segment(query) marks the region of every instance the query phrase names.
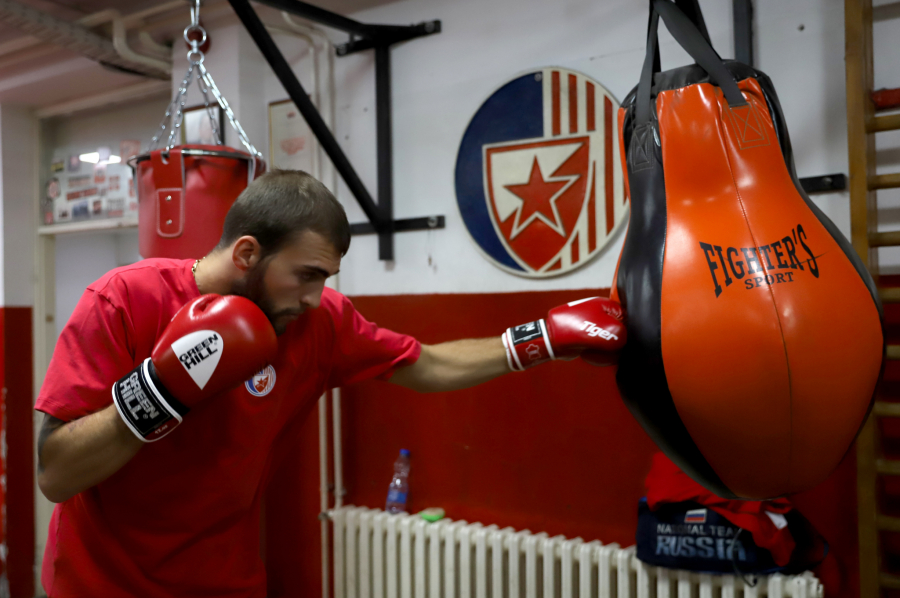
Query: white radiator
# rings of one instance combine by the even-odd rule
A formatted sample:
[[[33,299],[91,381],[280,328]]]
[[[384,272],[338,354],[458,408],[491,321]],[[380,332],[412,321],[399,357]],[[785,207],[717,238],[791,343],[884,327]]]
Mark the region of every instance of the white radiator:
[[[755,586],[746,585],[742,578],[731,575],[700,574],[645,565],[636,559],[634,547],[622,549],[616,544],[605,544],[538,533],[445,519],[436,523],[429,523],[416,516],[391,515],[379,510],[347,506],[329,512],[334,528],[334,598],[758,598],[823,598],[823,586],[810,572],[800,576],[757,576]]]

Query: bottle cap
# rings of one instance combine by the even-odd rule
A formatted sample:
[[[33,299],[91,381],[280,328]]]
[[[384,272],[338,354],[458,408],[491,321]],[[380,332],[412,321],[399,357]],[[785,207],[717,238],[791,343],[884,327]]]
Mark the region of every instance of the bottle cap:
[[[400,455],[404,457],[410,457],[410,451],[406,449],[401,449],[400,451]]]

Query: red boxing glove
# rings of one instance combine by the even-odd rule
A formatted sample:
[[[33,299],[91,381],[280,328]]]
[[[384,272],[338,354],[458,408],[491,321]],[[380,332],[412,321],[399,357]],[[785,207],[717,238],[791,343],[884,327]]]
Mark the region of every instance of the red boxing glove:
[[[262,310],[248,299],[238,296],[211,295],[202,296],[188,303],[177,312],[156,344],[150,357],[113,386],[113,398],[120,415],[131,430],[145,442],[155,441],[172,431],[192,407],[204,399],[230,389],[248,379],[273,359],[277,352],[277,341],[274,329]]]
[[[551,309],[546,318],[508,329],[502,336],[510,369],[520,371],[553,359],[565,359],[580,356],[593,365],[610,365],[616,363],[618,351],[624,346],[626,339],[626,330],[623,322],[624,312],[619,304],[606,298],[593,297],[576,301]]]

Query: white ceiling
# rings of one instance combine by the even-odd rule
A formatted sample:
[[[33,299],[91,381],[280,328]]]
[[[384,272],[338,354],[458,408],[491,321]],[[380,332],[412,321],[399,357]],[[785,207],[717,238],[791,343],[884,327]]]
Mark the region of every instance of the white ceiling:
[[[120,72],[101,65],[72,51],[37,40],[3,22],[0,17],[0,102],[31,106],[41,115],[63,113],[76,108],[84,98],[101,95],[114,97],[131,89],[146,98],[150,94],[165,96],[171,92],[168,85],[151,78]],[[160,6],[167,10],[144,17],[130,26],[128,32],[129,44],[135,52],[144,52],[137,38],[139,31],[146,31],[158,43],[168,45],[181,38],[184,27],[190,23],[189,0],[143,0],[139,3],[110,0],[13,0],[57,19],[73,22],[106,9],[117,9],[125,18]],[[234,22],[238,22],[227,0],[203,0],[200,17],[208,28]],[[318,0],[310,3],[339,14],[348,15],[361,10],[393,2],[398,0]],[[259,5],[253,5],[264,22],[276,23],[280,19],[276,11]],[[111,38],[111,25],[102,24],[90,30],[108,39]]]

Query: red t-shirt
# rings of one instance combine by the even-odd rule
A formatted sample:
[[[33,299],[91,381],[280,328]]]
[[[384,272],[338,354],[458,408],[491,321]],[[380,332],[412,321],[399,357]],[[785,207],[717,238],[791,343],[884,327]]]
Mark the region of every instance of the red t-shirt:
[[[164,598],[175,596],[262,597],[266,594],[265,571],[259,555],[259,506],[273,442],[292,419],[305,416],[325,390],[372,378],[388,379],[396,368],[416,362],[421,347],[414,338],[382,329],[366,321],[343,295],[326,288],[319,308],[305,312],[278,339],[279,355],[272,365],[240,387],[199,403],[185,418],[183,423],[165,438],[143,446],[136,456],[110,478],[55,507],[42,569],[42,583],[51,598],[82,596]],[[112,384],[148,357],[158,337],[179,308],[199,294],[188,260],[148,259],[131,266],[115,269],[88,287],[60,336],[35,408],[67,422],[110,406]]]

